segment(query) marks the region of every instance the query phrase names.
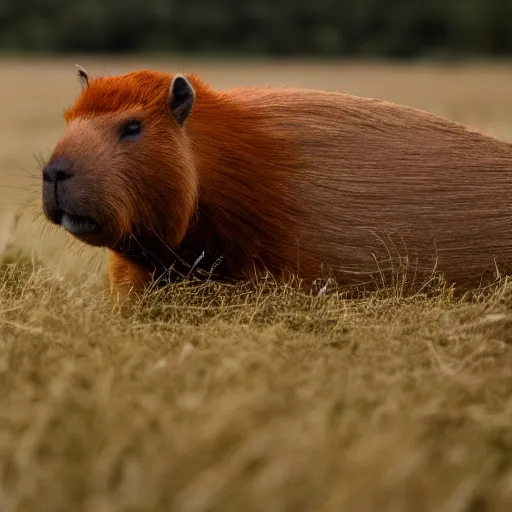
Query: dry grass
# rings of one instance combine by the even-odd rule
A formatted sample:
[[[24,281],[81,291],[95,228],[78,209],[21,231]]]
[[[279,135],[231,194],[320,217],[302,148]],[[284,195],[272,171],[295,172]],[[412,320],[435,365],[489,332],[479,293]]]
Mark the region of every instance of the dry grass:
[[[64,246],[65,236],[31,220],[37,209],[37,165],[32,155],[49,150],[61,130],[60,111],[78,90],[72,63],[0,62],[2,77],[0,140],[0,222],[0,249],[6,252],[0,276],[0,511],[137,511],[141,510],[212,511],[372,511],[376,510],[509,511],[512,503],[512,284],[504,280],[494,288],[457,300],[439,283],[422,296],[402,297],[391,290],[355,299],[336,293],[316,297],[298,293],[293,287],[276,288],[270,280],[257,286],[179,285],[129,305],[114,304],[103,289],[102,252]],[[512,71],[485,66],[446,69],[327,65],[259,65],[255,68],[199,63],[196,68],[218,85],[272,81],[325,87],[400,101],[441,113],[506,137],[512,133]],[[125,63],[107,66],[109,73],[142,66],[173,69],[173,63]],[[15,232],[9,232],[14,211],[28,198],[29,203]],[[97,72],[103,65],[79,60]]]

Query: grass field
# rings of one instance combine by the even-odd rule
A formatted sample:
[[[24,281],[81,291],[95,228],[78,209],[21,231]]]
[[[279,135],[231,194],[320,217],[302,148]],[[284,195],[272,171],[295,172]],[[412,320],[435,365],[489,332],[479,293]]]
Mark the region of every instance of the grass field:
[[[0,277],[0,511],[105,512],[164,511],[418,511],[462,512],[509,511],[512,507],[512,285],[505,279],[494,288],[457,300],[442,285],[423,296],[401,297],[391,290],[356,300],[338,294],[310,297],[265,281],[258,286],[178,285],[124,309],[112,303],[104,287],[103,252],[69,243],[67,236],[46,226],[39,214],[39,159],[48,155],[62,128],[61,112],[79,91],[73,64],[77,61],[94,74],[113,74],[143,67],[200,72],[216,86],[262,83],[302,85],[383,98],[426,109],[512,140],[512,67],[508,65],[439,66],[325,63],[216,63],[155,60],[139,61],[85,58],[56,61],[0,60],[0,250],[3,260]],[[20,220],[13,230],[13,218],[22,206]]]

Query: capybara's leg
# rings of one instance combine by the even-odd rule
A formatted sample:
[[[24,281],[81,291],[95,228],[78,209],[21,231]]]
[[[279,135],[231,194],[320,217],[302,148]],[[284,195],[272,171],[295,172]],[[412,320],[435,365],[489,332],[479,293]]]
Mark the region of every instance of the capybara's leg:
[[[109,278],[111,291],[115,294],[117,293],[124,294],[131,292],[129,291],[141,292],[151,283],[152,277],[149,271],[137,263],[122,255],[111,252],[109,260]]]

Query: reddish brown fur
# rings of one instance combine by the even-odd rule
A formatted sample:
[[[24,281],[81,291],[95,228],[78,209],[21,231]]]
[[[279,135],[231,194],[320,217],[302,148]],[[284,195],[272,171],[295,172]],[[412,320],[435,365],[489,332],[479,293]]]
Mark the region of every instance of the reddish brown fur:
[[[64,156],[73,160],[77,190],[70,193],[80,212],[100,219],[109,236],[84,241],[111,248],[110,276],[114,289],[124,284],[144,286],[178,260],[191,266],[203,250],[206,255],[199,265],[208,270],[218,257],[224,258],[216,271],[221,278],[248,279],[267,269],[279,279],[294,273],[308,283],[329,275],[342,284],[388,284],[405,262],[407,278],[418,277],[418,284],[436,268],[451,282],[462,287],[476,283],[512,262],[512,145],[418,110],[375,100],[319,91],[284,88],[241,88],[216,92],[195,75],[187,77],[197,93],[193,108],[183,127],[178,125],[169,112],[169,91],[172,75],[143,71],[119,77],[98,78],[92,81],[65,115],[68,127],[51,158]],[[118,124],[136,114],[144,121],[144,131],[141,140],[121,146],[114,136]]]

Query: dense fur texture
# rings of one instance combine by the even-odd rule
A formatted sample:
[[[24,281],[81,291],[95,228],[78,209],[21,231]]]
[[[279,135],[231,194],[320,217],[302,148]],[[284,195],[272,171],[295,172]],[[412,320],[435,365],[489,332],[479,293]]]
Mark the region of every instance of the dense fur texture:
[[[173,267],[179,275],[187,274],[194,268],[221,278],[250,279],[267,270],[279,280],[296,274],[308,285],[320,278],[332,277],[342,285],[388,285],[405,276],[409,288],[419,286],[435,269],[461,288],[481,283],[512,262],[512,145],[424,112],[378,100],[313,90],[247,87],[217,92],[196,76],[178,77],[156,72],[143,71],[116,77],[93,78],[80,74],[85,89],[66,113],[67,128],[48,163],[43,194],[46,215],[54,222],[61,224],[86,243],[108,247],[111,252],[110,277],[114,290],[127,286],[144,287]],[[119,134],[133,119],[140,123],[141,133],[124,139]]]

